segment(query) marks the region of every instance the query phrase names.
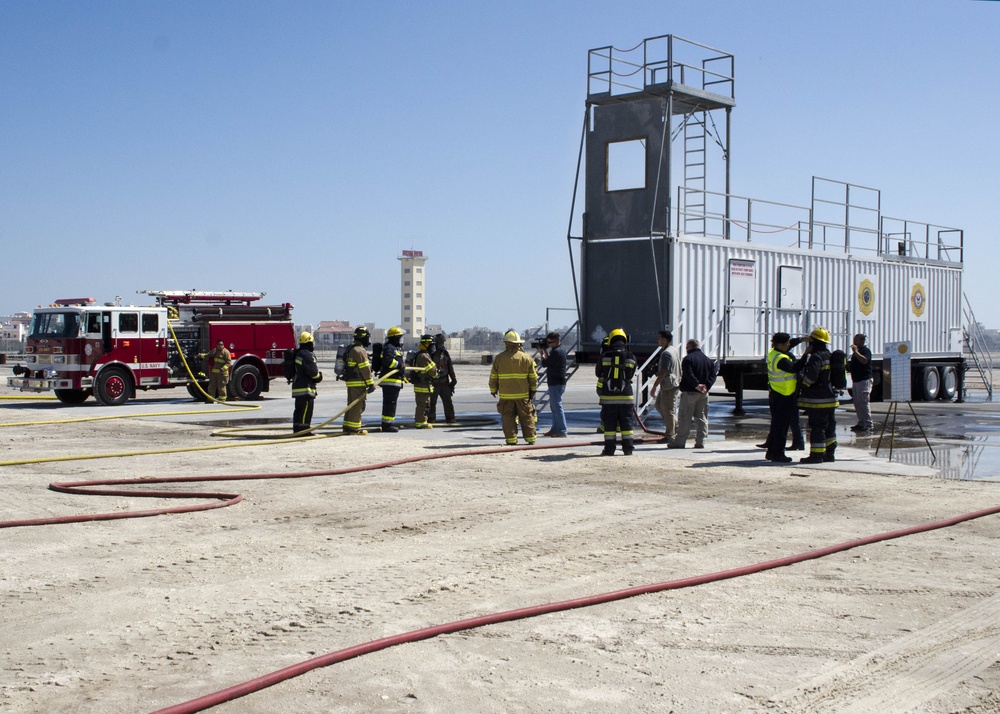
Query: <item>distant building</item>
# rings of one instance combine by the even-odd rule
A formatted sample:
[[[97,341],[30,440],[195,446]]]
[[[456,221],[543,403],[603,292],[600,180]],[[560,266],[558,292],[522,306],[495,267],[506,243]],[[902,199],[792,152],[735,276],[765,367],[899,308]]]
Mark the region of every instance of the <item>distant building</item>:
[[[426,280],[425,265],[427,258],[422,251],[412,250],[402,250],[399,258],[401,265],[401,310],[400,327],[416,338],[425,333],[425,284]]]
[[[324,350],[335,350],[340,344],[348,344],[352,342],[354,329],[349,322],[340,320],[334,321],[321,321],[313,334],[315,340],[316,348]]]
[[[5,322],[0,324],[0,340],[21,342],[25,340],[28,332],[28,326],[20,322]]]

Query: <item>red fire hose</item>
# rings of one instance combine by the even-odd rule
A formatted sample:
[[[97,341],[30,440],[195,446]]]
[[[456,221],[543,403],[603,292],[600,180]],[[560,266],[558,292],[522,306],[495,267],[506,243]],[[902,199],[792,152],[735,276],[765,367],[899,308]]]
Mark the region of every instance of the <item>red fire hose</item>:
[[[159,710],[155,714],[183,714],[200,711],[253,693],[316,669],[399,645],[484,626],[600,604],[667,590],[686,588],[748,575],[834,554],[862,546],[956,525],[960,523],[1000,513],[1000,505],[940,521],[870,536],[811,551],[733,569],[557,602],[473,617],[383,638],[326,654],[190,701]],[[0,528],[133,518],[220,508],[238,503],[243,499],[240,494],[205,492],[145,491],[98,488],[107,486],[222,481],[303,478],[383,469],[409,463],[461,456],[573,447],[604,443],[588,441],[560,444],[466,450],[442,454],[421,455],[374,464],[330,470],[271,474],[255,474],[150,478],[52,483],[50,489],[67,493],[135,497],[212,499],[209,503],[173,508],[0,522]]]
[[[611,602],[646,594],[695,586],[744,576],[834,554],[861,546],[951,526],[967,521],[1000,513],[1000,505],[992,508],[965,514],[949,519],[866,537],[799,554],[733,569],[676,580],[628,588],[611,592],[469,618],[387,637],[350,647],[308,660],[193,700],[159,710],[153,714],[186,714],[203,710],[250,694],[316,669],[402,644],[415,642],[470,629],[557,612]]]

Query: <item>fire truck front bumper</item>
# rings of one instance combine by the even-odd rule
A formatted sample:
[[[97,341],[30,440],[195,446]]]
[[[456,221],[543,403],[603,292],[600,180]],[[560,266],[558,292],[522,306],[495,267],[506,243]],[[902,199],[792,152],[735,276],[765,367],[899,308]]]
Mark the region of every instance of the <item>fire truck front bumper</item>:
[[[57,380],[46,378],[8,377],[6,386],[18,389],[23,392],[28,391],[38,392],[51,391],[57,387]]]
[[[34,372],[32,376],[28,375],[28,370],[23,370],[21,376],[7,377],[7,386],[23,391],[42,392],[72,387],[72,381],[67,379],[58,379],[58,373],[54,370],[45,369]]]

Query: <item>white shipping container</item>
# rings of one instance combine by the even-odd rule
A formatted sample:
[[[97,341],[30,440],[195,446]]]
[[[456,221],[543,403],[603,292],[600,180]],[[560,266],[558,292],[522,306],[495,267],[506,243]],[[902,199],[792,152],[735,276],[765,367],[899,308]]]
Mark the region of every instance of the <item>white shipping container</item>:
[[[818,326],[830,330],[833,348],[848,351],[853,334],[864,333],[875,356],[879,356],[886,342],[911,341],[915,358],[960,359],[962,347],[962,264],[903,257],[877,257],[766,245],[682,235],[669,240],[669,319],[678,345],[690,338],[702,340],[704,352],[726,362],[759,361],[770,347],[770,335],[779,331],[802,336]]]

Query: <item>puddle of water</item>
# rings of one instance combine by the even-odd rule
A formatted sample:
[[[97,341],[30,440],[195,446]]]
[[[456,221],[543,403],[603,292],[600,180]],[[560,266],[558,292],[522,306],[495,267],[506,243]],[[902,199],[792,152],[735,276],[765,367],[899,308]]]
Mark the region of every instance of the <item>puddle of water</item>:
[[[210,423],[212,428],[230,428],[248,426],[257,426],[279,424],[288,424],[290,419],[284,418],[245,418],[241,419],[214,420]],[[206,422],[201,421],[197,422],[179,422],[189,425],[202,427],[206,426]]]
[[[901,404],[897,412],[891,462],[923,466],[935,470],[937,478],[957,480],[974,480],[1000,482],[1000,404],[997,412],[966,411],[958,404],[918,405],[920,428],[907,408]],[[769,414],[766,402],[745,402],[745,415],[737,418],[732,414],[733,402],[724,400],[710,403],[710,438],[761,443],[767,438]],[[860,437],[849,429],[855,420],[852,410],[838,411],[837,441],[844,445],[868,449],[874,456],[884,414],[875,414],[875,432]],[[889,460],[889,447],[892,424],[890,419],[876,458]],[[658,415],[647,415],[647,428],[661,430],[663,425]],[[920,432],[921,426],[933,451],[933,457]],[[596,428],[598,414],[595,410],[593,422]]]

